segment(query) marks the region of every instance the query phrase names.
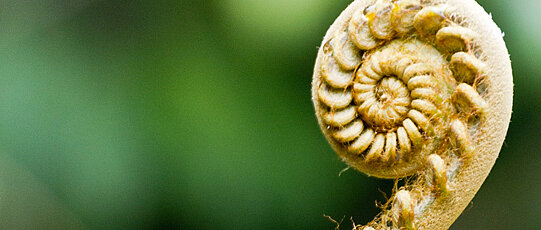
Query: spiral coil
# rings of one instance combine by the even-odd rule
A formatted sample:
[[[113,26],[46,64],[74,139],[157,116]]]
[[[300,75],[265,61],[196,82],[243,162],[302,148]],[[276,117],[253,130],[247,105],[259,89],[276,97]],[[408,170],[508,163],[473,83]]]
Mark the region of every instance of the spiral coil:
[[[489,107],[485,99],[484,82],[487,77],[487,65],[477,44],[478,34],[467,26],[466,20],[444,1],[414,0],[378,0],[369,2],[349,13],[344,21],[327,36],[317,61],[313,87],[316,110],[323,131],[339,155],[350,165],[367,174],[383,178],[399,178],[411,175],[425,175],[420,183],[431,188],[431,193],[441,195],[448,194],[453,177],[460,163],[472,157],[476,149],[472,129],[485,122]],[[415,229],[414,209],[422,209],[417,204],[434,202],[425,198],[425,188],[414,188],[413,192],[403,188],[393,195],[390,222],[399,228]]]

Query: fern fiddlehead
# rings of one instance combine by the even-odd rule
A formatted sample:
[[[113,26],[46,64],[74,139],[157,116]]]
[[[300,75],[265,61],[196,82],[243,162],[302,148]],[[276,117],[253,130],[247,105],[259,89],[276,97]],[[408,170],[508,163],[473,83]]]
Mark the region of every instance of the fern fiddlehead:
[[[386,209],[371,222],[364,226],[355,226],[359,229],[447,229],[467,206],[487,176],[497,157],[506,134],[511,112],[512,96],[512,76],[509,58],[500,30],[492,21],[488,14],[474,0],[356,0],[344,11],[327,32],[319,51],[314,71],[312,86],[312,96],[318,120],[324,135],[341,158],[352,167],[369,175],[382,178],[410,178],[407,183],[393,194]]]

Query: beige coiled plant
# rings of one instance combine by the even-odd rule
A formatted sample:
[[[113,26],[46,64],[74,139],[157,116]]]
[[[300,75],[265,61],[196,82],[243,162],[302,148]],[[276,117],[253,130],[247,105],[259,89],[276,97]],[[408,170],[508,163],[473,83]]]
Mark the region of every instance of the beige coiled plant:
[[[498,155],[506,134],[511,115],[513,87],[511,67],[508,52],[505,46],[502,33],[482,7],[473,0],[356,0],[344,11],[329,29],[319,50],[313,77],[312,95],[318,121],[325,136],[339,156],[350,166],[371,176],[393,179],[404,179],[404,185],[395,190],[380,214],[372,222],[354,229],[448,229],[472,199],[489,173]]]

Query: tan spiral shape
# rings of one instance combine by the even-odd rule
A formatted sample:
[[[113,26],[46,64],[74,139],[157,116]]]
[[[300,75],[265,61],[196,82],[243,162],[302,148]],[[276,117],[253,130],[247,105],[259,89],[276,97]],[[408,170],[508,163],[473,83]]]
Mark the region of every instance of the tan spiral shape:
[[[448,229],[471,200],[490,171],[498,155],[507,130],[511,112],[513,83],[509,56],[500,30],[492,21],[489,15],[473,0],[356,0],[344,11],[327,32],[318,54],[312,84],[312,95],[318,121],[325,136],[337,153],[347,164],[371,176],[396,179],[410,176],[405,185],[395,191],[382,213],[367,225],[354,227],[358,229]]]

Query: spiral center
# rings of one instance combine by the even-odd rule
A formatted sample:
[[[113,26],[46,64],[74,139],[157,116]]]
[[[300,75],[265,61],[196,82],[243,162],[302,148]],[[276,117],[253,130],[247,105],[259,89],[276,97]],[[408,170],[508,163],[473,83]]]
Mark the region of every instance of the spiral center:
[[[391,88],[391,86],[395,86],[396,82],[394,82],[399,80],[394,77],[389,77],[391,78],[385,78],[377,84],[374,91],[376,99],[381,103],[387,105],[392,103],[392,99],[393,99],[398,95],[395,95],[395,94]]]
[[[370,125],[374,129],[379,132],[387,132],[396,129],[406,117],[411,100],[409,92],[404,83],[396,77],[392,76],[387,77],[383,77],[375,86],[373,90],[373,98],[368,98],[360,105],[358,110],[364,121]]]

